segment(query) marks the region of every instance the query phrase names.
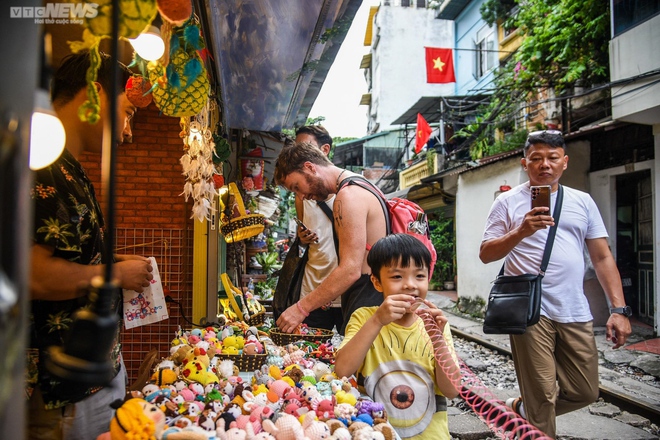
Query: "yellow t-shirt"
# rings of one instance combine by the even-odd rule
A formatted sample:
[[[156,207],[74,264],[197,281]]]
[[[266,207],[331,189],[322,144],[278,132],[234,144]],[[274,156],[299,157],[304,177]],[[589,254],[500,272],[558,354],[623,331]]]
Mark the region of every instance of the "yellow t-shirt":
[[[405,327],[392,323],[382,328],[356,374],[360,390],[375,401],[383,404],[387,412],[388,420],[402,439],[428,440],[449,439],[447,411],[437,412],[435,396],[442,394],[435,384],[435,361],[433,347],[422,321],[419,317],[411,327]],[[350,340],[376,311],[378,307],[363,307],[353,313],[346,328],[345,337],[339,350]],[[446,344],[456,359],[449,325],[445,325],[443,334]]]

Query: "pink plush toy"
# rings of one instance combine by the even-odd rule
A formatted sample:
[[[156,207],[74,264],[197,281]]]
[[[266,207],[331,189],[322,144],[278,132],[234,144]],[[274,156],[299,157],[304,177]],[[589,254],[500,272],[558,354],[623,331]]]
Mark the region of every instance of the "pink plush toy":
[[[305,434],[303,428],[296,418],[290,414],[282,413],[274,424],[269,418],[263,421],[263,429],[273,435],[278,440],[310,440]]]
[[[315,398],[312,403],[312,407],[315,411],[320,421],[325,421],[329,419],[334,418],[335,414],[334,412],[336,403],[336,399],[332,395],[331,399],[325,398]]]
[[[303,424],[304,434],[311,440],[320,440],[327,439],[330,435],[330,428],[325,423],[315,420],[314,413],[310,412],[305,415]]]

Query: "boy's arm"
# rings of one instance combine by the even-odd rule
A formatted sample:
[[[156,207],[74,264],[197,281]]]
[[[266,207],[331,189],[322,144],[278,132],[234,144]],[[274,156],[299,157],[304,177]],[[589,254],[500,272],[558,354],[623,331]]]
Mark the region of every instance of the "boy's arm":
[[[335,373],[339,378],[344,377],[348,377],[354,374],[362,364],[368,352],[379,333],[382,327],[374,313],[365,323],[360,329],[335,355]]]

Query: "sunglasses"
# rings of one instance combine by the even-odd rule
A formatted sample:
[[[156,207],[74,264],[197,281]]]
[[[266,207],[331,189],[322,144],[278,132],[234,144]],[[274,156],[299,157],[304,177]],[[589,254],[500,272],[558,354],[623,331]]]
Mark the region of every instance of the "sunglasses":
[[[562,135],[562,132],[559,130],[537,130],[539,131],[530,132],[528,135],[528,137],[533,136],[538,136],[543,134],[558,135]]]

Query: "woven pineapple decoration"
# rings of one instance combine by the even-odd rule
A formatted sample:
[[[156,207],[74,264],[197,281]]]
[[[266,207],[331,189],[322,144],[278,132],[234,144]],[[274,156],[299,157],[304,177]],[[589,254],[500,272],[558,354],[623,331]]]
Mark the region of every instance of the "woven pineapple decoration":
[[[164,115],[176,117],[190,117],[199,113],[207,102],[209,95],[209,82],[206,69],[203,64],[197,51],[205,48],[198,26],[190,21],[183,27],[173,29],[170,41],[169,63],[166,68],[160,64],[150,65],[149,78],[153,84],[159,84],[153,90],[153,98],[156,105]]]

